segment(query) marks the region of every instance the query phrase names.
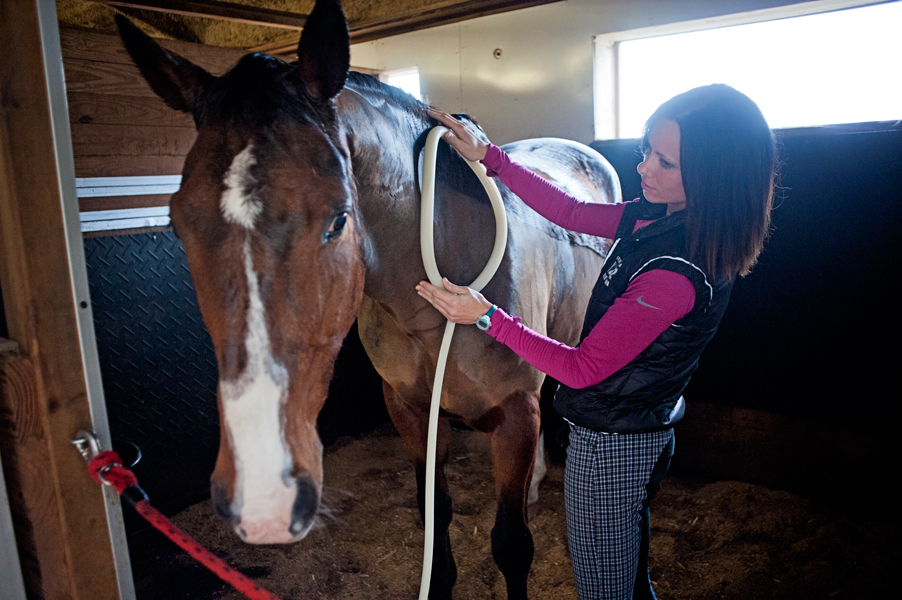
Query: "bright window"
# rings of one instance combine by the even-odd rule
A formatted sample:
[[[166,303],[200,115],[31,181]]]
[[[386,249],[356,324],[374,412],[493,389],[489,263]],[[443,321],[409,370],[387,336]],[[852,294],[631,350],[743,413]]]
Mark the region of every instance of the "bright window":
[[[400,88],[413,96],[419,100],[422,100],[420,89],[420,83],[418,69],[414,67],[381,72],[379,79],[386,83]]]
[[[726,83],[749,95],[761,108],[772,128],[902,119],[902,34],[902,1],[845,10],[640,39],[612,41],[604,35],[596,39],[596,125],[598,138],[638,138],[645,120],[664,100],[693,87],[713,83]],[[606,62],[608,70],[598,82],[598,67]],[[604,90],[604,84],[613,82],[616,91]]]

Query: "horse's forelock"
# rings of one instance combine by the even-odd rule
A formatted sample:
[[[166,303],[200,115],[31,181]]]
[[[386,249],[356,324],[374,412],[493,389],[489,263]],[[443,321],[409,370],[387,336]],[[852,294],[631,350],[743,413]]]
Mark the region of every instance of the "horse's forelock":
[[[254,53],[245,56],[229,71],[208,86],[196,115],[198,126],[214,123],[242,122],[258,130],[286,117],[301,122],[307,121],[330,122],[334,119],[334,108],[328,103],[321,103],[307,94],[296,65],[262,53]]]

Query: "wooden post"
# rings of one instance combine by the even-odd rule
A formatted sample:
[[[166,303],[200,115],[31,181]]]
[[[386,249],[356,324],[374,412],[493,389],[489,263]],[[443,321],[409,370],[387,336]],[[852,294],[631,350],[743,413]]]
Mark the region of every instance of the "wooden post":
[[[106,600],[120,597],[117,558],[121,575],[122,559],[112,549],[118,534],[108,523],[109,494],[88,478],[85,462],[69,441],[79,429],[106,428],[105,413],[91,407],[89,389],[99,388],[97,370],[85,368],[85,348],[92,348],[96,359],[80,236],[74,194],[74,176],[63,88],[59,45],[54,4],[51,0],[3,0],[0,4],[0,118],[0,281],[11,339],[19,343],[20,353],[0,354],[0,449],[28,598],[72,600]]]
[[[5,481],[2,471],[2,460],[0,460],[0,572],[3,576],[0,580],[0,598],[7,600],[26,600],[25,591],[17,549],[15,543],[15,538]]]

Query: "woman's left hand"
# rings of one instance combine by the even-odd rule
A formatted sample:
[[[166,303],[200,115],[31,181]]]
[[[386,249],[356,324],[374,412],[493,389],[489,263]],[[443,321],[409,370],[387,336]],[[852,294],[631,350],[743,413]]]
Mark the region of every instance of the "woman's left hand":
[[[475,324],[476,320],[490,309],[493,305],[484,296],[468,287],[452,284],[447,278],[443,278],[444,289],[437,287],[426,281],[421,281],[416,287],[417,293],[429,302],[450,321],[460,324]]]
[[[426,112],[449,130],[442,137],[466,159],[475,162],[485,158],[489,144],[485,142],[464,123],[450,115],[429,106]]]

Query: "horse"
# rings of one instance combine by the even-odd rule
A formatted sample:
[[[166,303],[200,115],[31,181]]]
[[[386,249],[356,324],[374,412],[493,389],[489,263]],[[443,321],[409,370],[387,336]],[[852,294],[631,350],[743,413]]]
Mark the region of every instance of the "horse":
[[[319,508],[323,482],[322,447],[316,427],[340,348],[356,317],[363,346],[381,378],[388,412],[415,464],[420,514],[424,514],[428,409],[444,318],[415,293],[415,284],[425,277],[418,239],[420,153],[428,130],[435,125],[422,102],[369,76],[349,71],[350,50],[347,23],[338,0],[318,0],[306,23],[298,47],[298,61],[290,63],[259,53],[247,55],[220,77],[163,48],[120,15],[117,22],[124,45],[149,85],[171,108],[193,114],[198,135],[185,160],[181,188],[170,198],[171,225],[183,244],[201,310],[217,359],[220,445],[210,487],[213,507],[246,543],[293,543],[308,534]],[[492,554],[506,582],[509,599],[525,599],[534,549],[527,521],[527,495],[540,429],[539,394],[544,375],[474,327],[458,327],[447,364],[437,445],[434,550],[430,598],[449,598],[457,576],[449,535],[452,507],[444,472],[451,419],[490,436],[497,501],[496,521],[491,533]],[[507,250],[498,271],[483,293],[536,330],[569,344],[577,342],[589,296],[607,249],[602,241],[562,230],[539,217],[501,185],[509,223]],[[454,282],[470,282],[484,266],[494,241],[494,217],[484,190],[463,160],[444,143],[438,151],[434,237],[439,270]],[[593,150],[574,142],[542,138],[504,146],[512,158],[586,201],[612,202],[620,200],[619,181],[611,166]]]

